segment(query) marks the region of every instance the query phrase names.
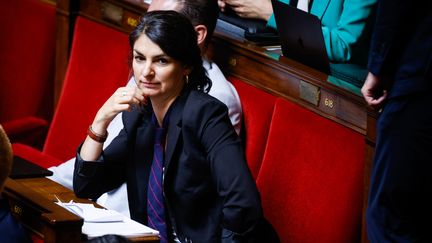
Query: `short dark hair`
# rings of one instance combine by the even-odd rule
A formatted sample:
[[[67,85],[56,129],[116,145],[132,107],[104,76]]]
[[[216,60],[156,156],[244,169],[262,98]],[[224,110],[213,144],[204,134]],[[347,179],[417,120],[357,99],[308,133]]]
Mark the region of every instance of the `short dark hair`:
[[[176,0],[179,2],[180,6],[179,12],[186,16],[190,20],[194,26],[200,25],[201,24],[207,26],[207,34],[205,42],[207,44],[209,43],[215,28],[217,20],[219,13],[219,8],[216,0]]]
[[[191,72],[186,87],[192,89],[208,92],[211,86],[211,80],[208,78],[207,73],[202,64],[202,59],[200,49],[197,42],[197,35],[195,30],[190,21],[180,13],[171,10],[169,11],[152,11],[144,14],[136,28],[133,30],[129,36],[129,42],[132,53],[135,42],[141,35],[145,34],[150,40],[161,48],[164,53],[170,57],[191,68]]]

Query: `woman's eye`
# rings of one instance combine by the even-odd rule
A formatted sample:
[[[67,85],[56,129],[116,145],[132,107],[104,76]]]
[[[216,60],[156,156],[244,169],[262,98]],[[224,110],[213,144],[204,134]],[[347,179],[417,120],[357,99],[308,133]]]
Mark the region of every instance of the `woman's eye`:
[[[142,56],[135,56],[135,60],[138,61],[143,61],[146,59]]]
[[[158,60],[159,64],[167,64],[168,62],[168,60],[164,58],[161,58]]]

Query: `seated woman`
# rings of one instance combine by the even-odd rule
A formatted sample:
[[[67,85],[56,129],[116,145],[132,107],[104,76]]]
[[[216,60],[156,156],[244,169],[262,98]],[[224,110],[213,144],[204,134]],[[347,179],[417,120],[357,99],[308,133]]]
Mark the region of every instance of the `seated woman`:
[[[361,1],[355,0],[331,0],[321,1],[299,0],[278,0],[297,7],[317,16],[322,22],[322,29],[327,52],[330,61],[339,63],[344,62],[351,62],[366,65],[370,39],[372,21],[375,16],[373,13],[377,0],[365,0]],[[261,19],[267,21],[267,25],[276,29],[276,25],[270,0],[217,0],[222,11],[228,8],[232,8],[240,17]]]
[[[357,86],[361,87],[365,78],[367,73],[366,66],[368,57],[372,26],[375,16],[374,12],[377,0],[327,0],[323,1],[301,0],[278,0],[303,10],[317,16],[321,21],[323,34],[327,55],[332,64],[331,68],[332,74],[342,79],[346,79]],[[276,25],[272,7],[271,0],[217,0],[222,11],[229,8],[235,11],[240,17],[261,19],[267,21],[267,25],[276,29]]]
[[[245,161],[241,142],[229,119],[226,105],[206,94],[212,84],[203,67],[195,30],[187,18],[173,11],[153,11],[146,14],[129,38],[132,51],[132,69],[138,87],[121,87],[112,95],[98,111],[88,131],[88,135],[78,150],[74,174],[74,190],[77,196],[95,199],[104,193],[118,187],[126,180],[131,218],[156,229],[160,232],[161,242],[220,242],[224,237],[241,240],[248,237],[263,216],[259,195],[254,181]],[[114,117],[122,111],[124,128],[106,149],[102,149],[103,143],[107,135],[106,128]]]

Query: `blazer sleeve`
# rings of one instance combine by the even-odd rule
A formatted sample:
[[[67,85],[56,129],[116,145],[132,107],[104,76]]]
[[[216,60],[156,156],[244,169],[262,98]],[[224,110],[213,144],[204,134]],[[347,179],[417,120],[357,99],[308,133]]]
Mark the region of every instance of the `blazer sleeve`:
[[[368,64],[368,68],[374,75],[379,76],[390,74],[395,72],[396,65],[399,58],[396,56],[402,53],[402,42],[410,35],[406,33],[407,28],[413,28],[413,26],[409,27],[407,23],[412,19],[416,11],[414,7],[417,4],[423,4],[417,1],[401,0],[380,0],[378,4],[377,15],[373,34],[371,44]]]
[[[353,47],[359,44],[366,30],[366,26],[370,22],[370,18],[375,16],[371,14],[373,11],[377,0],[345,0],[343,3],[343,9],[336,26],[332,28],[324,25],[322,27],[323,35],[327,53],[329,60],[335,62],[346,62],[352,60],[353,51]]]
[[[207,151],[212,180],[220,197],[223,198],[223,223],[222,227],[240,235],[251,230],[262,216],[262,210],[259,195],[254,181],[246,163],[241,141],[235,132],[229,120],[226,106],[214,99],[214,104],[209,104],[203,105],[207,108],[199,116],[201,120],[201,143],[206,151]]]
[[[126,172],[126,164],[124,160],[127,158],[127,135],[123,129],[118,136],[117,136],[96,161],[86,161],[81,158],[80,153],[81,146],[78,148],[76,157],[73,180],[73,188],[77,197],[95,199],[99,198],[104,193],[119,187],[125,180]]]

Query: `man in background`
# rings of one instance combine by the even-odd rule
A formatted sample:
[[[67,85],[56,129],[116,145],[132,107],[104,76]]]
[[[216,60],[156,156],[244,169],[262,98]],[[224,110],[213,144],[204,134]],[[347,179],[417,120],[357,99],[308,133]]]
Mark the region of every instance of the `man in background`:
[[[382,111],[377,122],[377,139],[374,162],[372,169],[370,191],[366,219],[368,236],[371,242],[432,242],[431,226],[432,208],[432,133],[432,8],[431,1],[387,0],[380,0],[378,4],[377,18],[371,45],[371,49],[368,66],[369,74],[362,89],[364,97],[368,104]]]

